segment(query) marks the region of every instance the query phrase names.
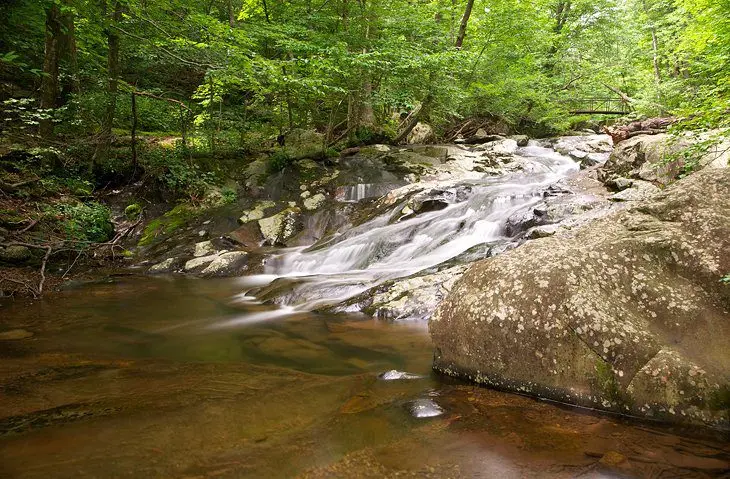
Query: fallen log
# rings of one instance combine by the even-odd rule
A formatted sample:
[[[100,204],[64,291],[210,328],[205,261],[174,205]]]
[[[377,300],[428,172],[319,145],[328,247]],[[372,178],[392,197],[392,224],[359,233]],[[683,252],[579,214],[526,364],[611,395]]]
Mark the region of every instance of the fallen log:
[[[637,121],[624,125],[604,126],[602,129],[603,132],[611,136],[614,143],[615,144],[633,137],[644,134],[654,135],[666,132],[667,128],[678,120],[672,117],[666,118],[654,118],[641,121]]]

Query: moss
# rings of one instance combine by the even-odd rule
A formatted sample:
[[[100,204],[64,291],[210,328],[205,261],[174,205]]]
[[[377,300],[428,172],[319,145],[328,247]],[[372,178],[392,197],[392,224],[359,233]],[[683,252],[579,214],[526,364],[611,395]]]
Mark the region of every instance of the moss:
[[[622,398],[621,390],[611,366],[606,362],[601,359],[597,360],[594,368],[596,372],[595,379],[598,389],[604,393],[606,399],[616,402],[620,402]]]
[[[161,217],[151,221],[145,228],[141,238],[138,243],[138,246],[146,246],[154,242],[157,237],[169,235],[182,227],[191,219],[195,217],[196,211],[194,208],[186,204],[181,204],[166,213]]]
[[[710,409],[718,411],[726,411],[730,416],[730,386],[724,385],[717,390],[712,393],[709,400],[709,404]]]
[[[131,204],[125,208],[124,213],[127,218],[127,219],[132,220],[138,218],[141,213],[142,213],[142,208],[140,204],[134,203],[135,204]]]

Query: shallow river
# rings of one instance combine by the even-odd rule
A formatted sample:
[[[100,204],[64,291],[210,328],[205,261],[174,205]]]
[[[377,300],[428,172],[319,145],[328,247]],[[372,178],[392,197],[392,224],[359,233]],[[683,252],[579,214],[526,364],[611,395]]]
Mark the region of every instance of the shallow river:
[[[231,301],[241,290],[240,280],[207,280],[119,277],[111,281],[75,287],[45,301],[2,303],[0,314],[0,477],[399,477],[717,477],[728,474],[730,447],[727,436],[706,431],[680,429],[585,411],[445,380],[431,374],[431,345],[424,323],[390,324],[355,315],[327,316],[303,313],[262,322],[241,321],[264,307]],[[385,381],[379,375],[393,369],[421,377]]]

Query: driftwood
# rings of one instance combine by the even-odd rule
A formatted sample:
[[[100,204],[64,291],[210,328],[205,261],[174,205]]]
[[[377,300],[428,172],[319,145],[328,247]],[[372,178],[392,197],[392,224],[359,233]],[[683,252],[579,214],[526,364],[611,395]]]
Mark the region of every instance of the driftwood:
[[[615,144],[633,137],[640,135],[653,135],[666,132],[668,127],[678,120],[672,117],[667,118],[654,118],[641,121],[636,121],[625,125],[603,126],[602,131],[610,135]]]

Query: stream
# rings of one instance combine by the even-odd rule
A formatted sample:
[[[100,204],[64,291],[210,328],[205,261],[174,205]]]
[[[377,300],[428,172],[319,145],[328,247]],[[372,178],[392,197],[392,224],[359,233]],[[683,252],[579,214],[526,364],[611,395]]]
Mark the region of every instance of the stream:
[[[600,413],[478,387],[435,375],[431,370],[432,348],[425,321],[385,322],[361,314],[316,312],[357,296],[373,286],[473,260],[475,247],[511,243],[506,227],[507,219],[539,202],[549,186],[578,170],[577,162],[534,143],[516,153],[530,168],[494,178],[468,177],[437,183],[439,203],[411,216],[400,200],[350,231],[303,248],[284,249],[268,262],[263,275],[224,279],[122,275],[88,283],[69,284],[61,293],[42,300],[0,301],[0,477],[38,478],[53,477],[312,477],[451,477],[498,478],[729,477],[730,447],[727,434],[704,429],[681,428]],[[364,186],[345,198],[352,201],[367,192]],[[262,291],[278,299],[275,304],[261,299]]]

